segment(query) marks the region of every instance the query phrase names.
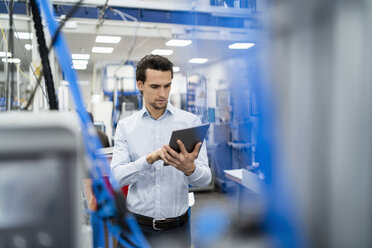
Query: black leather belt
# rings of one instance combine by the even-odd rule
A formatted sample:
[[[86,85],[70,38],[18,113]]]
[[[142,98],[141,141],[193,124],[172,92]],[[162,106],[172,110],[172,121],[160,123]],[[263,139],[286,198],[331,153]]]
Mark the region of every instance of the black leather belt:
[[[137,214],[133,213],[138,223],[143,225],[150,226],[155,230],[166,230],[173,229],[179,227],[183,225],[188,221],[189,217],[188,211],[186,211],[186,213],[178,217],[172,218],[161,219],[157,219]]]

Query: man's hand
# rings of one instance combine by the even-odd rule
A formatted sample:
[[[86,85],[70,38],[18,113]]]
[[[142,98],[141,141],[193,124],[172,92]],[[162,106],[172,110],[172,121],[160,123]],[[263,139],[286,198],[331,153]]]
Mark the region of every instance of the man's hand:
[[[159,149],[151,153],[146,156],[146,159],[149,164],[153,164],[156,161],[161,159],[161,160],[165,161],[165,159],[166,159],[164,154],[162,148]]]
[[[188,153],[184,145],[181,140],[177,140],[177,143],[179,147],[181,152],[179,153],[178,153],[171,148],[167,145],[166,145],[162,147],[162,151],[165,157],[164,161],[177,169],[181,171],[186,175],[188,176],[192,174],[195,170],[196,166],[195,167],[194,160],[197,158],[199,150],[202,144],[201,142],[197,143],[194,149],[191,153]]]

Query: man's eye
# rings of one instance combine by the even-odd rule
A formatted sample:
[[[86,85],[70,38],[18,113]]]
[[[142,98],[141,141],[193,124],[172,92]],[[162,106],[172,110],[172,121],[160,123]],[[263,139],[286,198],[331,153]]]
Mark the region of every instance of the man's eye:
[[[169,88],[170,86],[171,85],[166,85],[165,88]]]
[[[155,85],[151,85],[151,88],[155,89],[159,87]]]

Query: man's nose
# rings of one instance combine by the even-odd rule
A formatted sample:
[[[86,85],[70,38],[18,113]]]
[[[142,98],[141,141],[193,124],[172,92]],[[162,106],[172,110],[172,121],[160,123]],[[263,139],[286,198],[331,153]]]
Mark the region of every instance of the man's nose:
[[[160,95],[158,96],[162,96],[160,97],[165,96],[165,89],[162,87],[160,87],[159,90],[158,94]]]

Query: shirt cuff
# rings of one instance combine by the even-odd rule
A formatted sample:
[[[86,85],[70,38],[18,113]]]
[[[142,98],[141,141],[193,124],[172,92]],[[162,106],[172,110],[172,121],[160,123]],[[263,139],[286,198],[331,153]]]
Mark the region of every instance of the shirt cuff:
[[[142,170],[151,168],[151,164],[148,163],[146,159],[147,155],[145,155],[141,157],[135,161],[135,166],[136,166],[138,170]]]
[[[195,165],[195,169],[193,173],[191,175],[187,176],[190,181],[193,181],[201,177],[203,172],[201,168],[196,163]]]

